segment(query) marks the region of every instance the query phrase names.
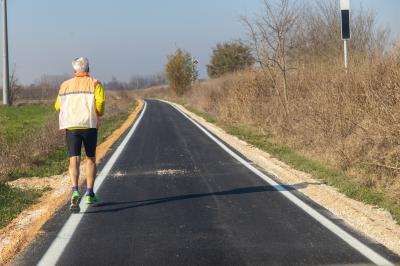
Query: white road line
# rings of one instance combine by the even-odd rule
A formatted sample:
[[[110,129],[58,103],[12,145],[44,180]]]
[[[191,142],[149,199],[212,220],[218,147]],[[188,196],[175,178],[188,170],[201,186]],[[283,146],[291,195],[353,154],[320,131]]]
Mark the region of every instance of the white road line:
[[[64,225],[61,230],[39,262],[38,265],[43,266],[55,265],[72,237],[74,232],[78,225],[84,215],[84,213],[87,209],[87,206],[82,199],[80,204],[81,212],[78,214],[72,214]],[[112,156],[104,167],[99,175],[97,176],[94,188],[95,192],[98,190],[122,152],[138,126],[146,110],[147,104],[145,101],[144,107],[140,115],[126,136]]]
[[[224,144],[216,138],[200,125],[190,117],[174,105],[169,103],[171,105],[195,125],[224,150],[234,158],[245,166],[254,173],[263,179],[272,186],[280,193],[282,194],[289,200],[300,208],[325,227],[329,230],[335,234],[352,247],[363,255],[377,265],[395,265],[390,262],[357,239],[352,236],[344,230],[322,215],[300,199],[259,170],[243,159],[230,149]]]

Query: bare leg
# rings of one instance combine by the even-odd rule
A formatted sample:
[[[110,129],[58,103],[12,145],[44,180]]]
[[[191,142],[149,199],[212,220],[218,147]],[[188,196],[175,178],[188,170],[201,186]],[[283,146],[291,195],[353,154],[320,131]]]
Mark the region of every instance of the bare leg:
[[[86,161],[86,165],[87,183],[87,188],[93,188],[96,175],[96,161],[95,157],[87,157]]]
[[[71,181],[72,186],[78,186],[78,182],[80,171],[79,173],[80,161],[81,160],[80,156],[74,156],[70,158],[69,170]]]

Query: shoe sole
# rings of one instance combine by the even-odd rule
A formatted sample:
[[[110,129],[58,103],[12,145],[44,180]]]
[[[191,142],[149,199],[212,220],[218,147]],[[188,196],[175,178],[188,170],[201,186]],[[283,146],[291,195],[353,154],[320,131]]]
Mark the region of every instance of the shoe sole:
[[[71,204],[70,209],[71,212],[74,213],[79,213],[80,211],[80,206],[79,205],[75,205]]]
[[[70,211],[74,213],[78,213],[80,212],[80,208],[79,204],[80,202],[80,198],[75,198],[71,200]]]

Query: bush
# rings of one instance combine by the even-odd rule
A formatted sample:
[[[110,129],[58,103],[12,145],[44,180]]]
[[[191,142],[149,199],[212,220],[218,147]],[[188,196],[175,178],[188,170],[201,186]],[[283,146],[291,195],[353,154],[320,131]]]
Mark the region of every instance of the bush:
[[[191,54],[181,49],[177,49],[175,54],[168,56],[168,62],[166,66],[166,70],[167,78],[170,82],[170,86],[174,92],[178,95],[182,95],[191,88],[191,82],[197,78],[197,70],[195,64],[193,64]]]
[[[214,78],[219,77],[227,73],[231,73],[248,68],[254,63],[254,59],[251,53],[250,47],[238,41],[228,42],[217,44],[217,46],[213,48],[213,54],[211,59],[211,63],[207,66],[207,70],[209,77]]]

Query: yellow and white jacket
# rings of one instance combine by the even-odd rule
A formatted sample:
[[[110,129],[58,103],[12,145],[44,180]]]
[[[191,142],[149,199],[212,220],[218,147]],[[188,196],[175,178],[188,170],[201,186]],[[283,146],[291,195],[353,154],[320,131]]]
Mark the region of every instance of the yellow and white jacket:
[[[76,73],[74,78],[66,81],[61,85],[55,105],[56,111],[60,112],[59,117],[59,129],[68,129],[73,130],[73,129],[96,128],[98,127],[98,117],[104,115],[105,95],[104,89],[100,82],[93,78],[87,73]]]

